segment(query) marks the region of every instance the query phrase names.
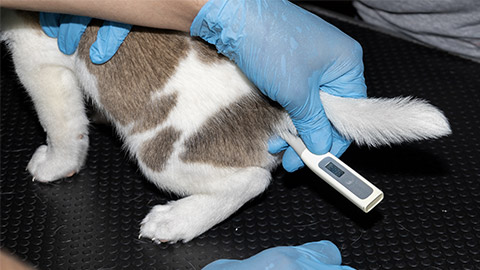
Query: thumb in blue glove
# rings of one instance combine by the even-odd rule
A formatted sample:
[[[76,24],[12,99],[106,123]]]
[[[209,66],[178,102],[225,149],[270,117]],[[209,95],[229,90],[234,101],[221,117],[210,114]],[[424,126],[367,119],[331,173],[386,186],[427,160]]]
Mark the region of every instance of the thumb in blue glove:
[[[325,241],[313,242],[298,246],[288,246],[276,247],[265,250],[245,260],[233,260],[223,259],[215,261],[207,265],[203,270],[219,270],[221,269],[230,270],[265,269],[278,270],[295,270],[299,269],[308,270],[353,270],[353,268],[346,266],[341,266],[341,255],[338,249],[331,241]]]
[[[64,53],[69,55],[74,53],[85,30],[92,18],[83,16],[76,16],[64,14],[50,13],[40,13],[40,23],[44,31],[48,36],[58,39],[58,48]],[[92,45],[90,49],[90,57],[93,63],[98,64],[103,64],[112,58],[128,34],[132,25],[107,21],[106,21],[97,34],[97,39]]]

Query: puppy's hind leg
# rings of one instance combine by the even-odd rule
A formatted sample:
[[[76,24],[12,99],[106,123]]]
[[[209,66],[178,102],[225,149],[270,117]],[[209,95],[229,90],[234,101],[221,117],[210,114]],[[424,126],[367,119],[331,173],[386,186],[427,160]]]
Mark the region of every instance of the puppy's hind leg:
[[[238,170],[226,179],[220,179],[216,188],[208,192],[194,194],[179,200],[171,202],[165,205],[158,205],[154,207],[142,222],[140,236],[149,238],[155,241],[166,242],[175,242],[181,240],[186,242],[208,230],[228,217],[241,207],[245,203],[258,195],[264,191],[268,185],[271,177],[270,172],[262,168],[256,167],[251,167]]]

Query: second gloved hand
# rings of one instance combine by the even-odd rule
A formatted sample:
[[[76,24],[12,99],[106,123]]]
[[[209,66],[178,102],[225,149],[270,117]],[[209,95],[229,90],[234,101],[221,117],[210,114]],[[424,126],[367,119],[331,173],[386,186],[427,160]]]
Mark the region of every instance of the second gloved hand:
[[[319,95],[320,90],[336,96],[359,98],[366,98],[366,88],[363,75],[362,48],[357,42],[324,20],[287,1],[274,0],[268,1],[242,0],[210,0],[200,11],[191,26],[191,35],[200,37],[216,46],[219,52],[227,56],[234,61],[246,75],[264,94],[284,107],[290,115],[299,134],[309,150],[317,154],[323,154],[329,151],[338,156],[346,150],[350,142],[339,135],[332,127],[325,114]],[[304,165],[290,146],[283,156],[283,165],[287,171],[293,171]],[[278,152],[286,148],[286,143],[278,138],[270,142],[270,152]]]
[[[337,247],[331,241],[320,241],[308,243],[300,246],[288,246],[276,247],[265,250],[251,257],[244,260],[231,260],[225,259],[214,261],[201,270],[241,270],[260,269],[283,270],[295,270],[299,269],[308,270],[355,270],[347,266],[341,266],[341,255]]]
[[[78,46],[81,37],[92,18],[88,17],[54,13],[40,13],[40,23],[44,31],[48,36],[58,39],[58,48],[64,53],[69,55],[74,53]],[[97,34],[97,39],[90,49],[90,57],[93,63],[98,64],[102,64],[108,61],[116,52],[131,29],[131,25],[127,24],[106,21]]]

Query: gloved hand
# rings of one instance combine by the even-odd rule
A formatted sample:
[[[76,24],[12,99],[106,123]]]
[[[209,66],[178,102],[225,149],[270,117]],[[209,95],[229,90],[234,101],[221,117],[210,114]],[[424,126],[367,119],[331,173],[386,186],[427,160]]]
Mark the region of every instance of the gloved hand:
[[[284,107],[291,117],[300,136],[310,151],[317,154],[323,154],[329,151],[333,154],[339,156],[346,150],[350,142],[343,138],[333,129],[324,112],[319,95],[319,90],[338,96],[356,98],[366,98],[366,88],[363,75],[362,48],[356,41],[320,18],[286,1],[222,0],[210,0],[199,12],[191,26],[191,35],[198,36],[215,45],[219,52],[233,60],[246,75],[264,94]],[[293,171],[303,166],[303,162],[290,146],[285,152],[283,158],[283,166],[288,171]],[[271,153],[279,152],[286,147],[286,143],[277,137],[270,141],[269,148]]]
[[[58,39],[58,48],[64,53],[69,55],[74,53],[78,46],[81,37],[92,18],[88,17],[53,13],[40,13],[40,23],[44,31],[48,36]],[[108,61],[116,52],[131,29],[131,25],[120,23],[106,21],[97,34],[97,39],[91,47],[90,50],[90,57],[93,63],[98,64],[102,64]]]
[[[319,241],[305,244],[300,246],[276,247],[265,250],[245,260],[229,260],[225,259],[214,261],[201,270],[218,270],[222,269],[229,270],[266,269],[279,270],[295,270],[299,269],[306,270],[353,270],[353,268],[346,266],[341,266],[341,255],[337,247],[329,241]]]

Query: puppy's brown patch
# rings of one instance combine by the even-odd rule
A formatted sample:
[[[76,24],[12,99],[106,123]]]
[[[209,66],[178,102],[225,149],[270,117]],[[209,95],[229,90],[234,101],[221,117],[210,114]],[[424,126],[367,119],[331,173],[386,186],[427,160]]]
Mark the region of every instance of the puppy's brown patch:
[[[139,153],[140,157],[139,157],[142,162],[151,169],[158,172],[162,171],[165,167],[168,160],[173,152],[174,148],[174,144],[179,138],[181,134],[180,132],[172,127],[169,127],[162,130],[156,134],[156,136],[143,144]]]
[[[174,106],[176,99],[171,97],[152,102],[152,94],[162,89],[165,84],[175,71],[180,61],[187,56],[190,46],[184,35],[179,33],[134,27],[112,59],[104,64],[98,65],[91,63],[89,56],[89,48],[96,38],[96,34],[99,28],[100,23],[96,23],[86,29],[78,48],[79,55],[85,62],[89,71],[97,78],[100,102],[113,118],[121,124],[126,125],[133,122],[140,123],[134,128],[135,132],[154,127],[166,118],[165,116]]]
[[[164,96],[163,96],[157,100],[150,102],[144,110],[140,111],[141,115],[139,120],[136,121],[132,130],[131,133],[136,133],[145,131],[154,127],[162,123],[168,117],[169,113],[173,108],[177,102],[177,94],[176,93]]]
[[[218,113],[210,118],[197,133],[186,140],[185,144],[186,150],[181,155],[181,159],[186,162],[195,162],[208,163],[216,166],[225,167],[236,167],[263,166],[267,164],[266,155],[267,147],[265,142],[273,135],[275,126],[282,118],[284,114],[282,109],[271,104],[262,97],[254,95],[243,98],[237,102],[223,109]],[[263,145],[264,147],[258,148]]]

